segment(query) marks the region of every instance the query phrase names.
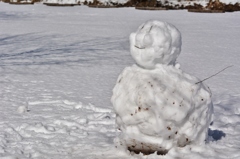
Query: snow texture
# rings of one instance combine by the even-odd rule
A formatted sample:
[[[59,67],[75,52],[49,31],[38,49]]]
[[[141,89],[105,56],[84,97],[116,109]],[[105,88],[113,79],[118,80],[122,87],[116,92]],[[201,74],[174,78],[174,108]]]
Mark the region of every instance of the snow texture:
[[[181,44],[181,36],[179,31],[172,25],[165,22],[155,21],[148,21],[140,26],[137,32],[130,35],[131,54],[136,61],[142,68],[136,65],[125,68],[119,77],[116,85],[113,91],[112,101],[116,115],[116,122],[119,128],[122,132],[121,136],[116,141],[118,145],[123,145],[130,150],[146,153],[157,151],[161,154],[165,153],[174,147],[183,147],[189,144],[203,144],[207,137],[208,129],[209,125],[212,120],[213,107],[209,88],[205,87],[202,83],[196,84],[200,80],[190,75],[185,73],[172,65],[175,61],[180,52]],[[156,68],[150,70],[144,68]],[[150,57],[144,54],[150,54]]]
[[[155,159],[240,159],[240,75],[239,51],[240,31],[239,12],[220,14],[201,14],[189,13],[183,10],[159,11],[142,11],[131,8],[110,8],[106,9],[90,8],[85,6],[65,7],[50,7],[37,3],[33,5],[11,5],[0,2],[0,146],[0,158],[39,159]],[[153,154],[145,156],[141,154],[131,154],[127,151],[121,151],[114,146],[113,140],[119,135],[120,131],[116,129],[115,116],[111,102],[112,90],[119,75],[126,66],[131,66],[134,62],[129,53],[129,35],[136,30],[140,24],[151,19],[156,19],[174,24],[182,32],[182,51],[177,60],[181,65],[181,69],[201,79],[208,77],[229,65],[235,65],[220,74],[204,82],[211,88],[214,108],[214,122],[209,129],[207,144],[199,145],[188,145],[171,149],[165,156]]]
[[[85,1],[88,2],[92,2],[95,0],[43,0],[44,3],[50,3],[65,4],[73,4],[84,3]],[[112,5],[112,3],[120,4],[124,4],[128,2],[128,0],[97,0],[100,2],[104,5]]]
[[[136,33],[132,33],[130,36],[130,41],[131,55],[138,65],[144,68],[151,69],[155,68],[157,64],[175,65],[175,62],[177,58],[181,51],[181,35],[179,31],[172,25],[165,22],[155,21],[148,21],[140,26]]]
[[[43,3],[52,3],[56,4],[54,3],[61,4],[78,4],[80,2],[85,2],[82,0],[43,0]]]

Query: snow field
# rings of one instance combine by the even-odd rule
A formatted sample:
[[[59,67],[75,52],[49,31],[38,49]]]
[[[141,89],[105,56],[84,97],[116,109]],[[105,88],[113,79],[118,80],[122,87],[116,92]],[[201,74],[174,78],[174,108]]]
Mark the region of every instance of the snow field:
[[[15,157],[24,158],[49,158],[49,156],[54,156],[61,159],[62,155],[71,158],[79,157],[80,156],[85,157],[87,153],[79,154],[79,150],[83,151],[87,151],[91,154],[90,148],[87,143],[91,141],[96,145],[99,144],[99,147],[106,146],[106,141],[108,142],[116,132],[115,128],[114,115],[109,108],[100,108],[90,104],[85,105],[80,102],[71,101],[72,93],[67,91],[64,92],[60,90],[55,89],[51,93],[51,88],[42,90],[34,90],[38,84],[37,83],[31,84],[25,84],[28,90],[15,89],[21,87],[21,83],[15,82],[14,90],[8,87],[8,91],[13,92],[12,96],[19,97],[21,98],[23,90],[28,98],[23,97],[27,102],[20,103],[25,100],[16,98],[12,108],[8,111],[1,110],[2,113],[1,120],[9,120],[1,124],[1,130],[5,130],[3,134],[1,131],[2,139],[1,137],[2,145],[2,155],[6,156],[10,156],[14,154]],[[6,105],[10,105],[12,99],[8,99],[4,96],[2,102]],[[19,109],[26,106],[28,104],[28,111],[19,112]],[[11,112],[14,114],[10,117],[5,115]],[[101,138],[95,144],[97,135]],[[82,140],[86,140],[86,142],[78,142]],[[25,79],[29,79],[28,75]]]
[[[132,8],[106,9],[95,9],[84,7],[68,7],[64,8],[52,7],[37,4],[29,6],[17,6],[0,3],[0,97],[0,154],[1,158],[67,158],[71,159],[78,158],[100,158],[153,158],[183,158],[238,159],[240,155],[239,150],[240,145],[239,108],[240,99],[239,66],[239,29],[238,12],[221,14],[191,14],[184,11],[166,11],[161,12],[139,11]],[[193,75],[203,79],[230,65],[235,66],[215,77],[205,82],[211,89],[214,108],[214,123],[210,127],[208,144],[204,146],[189,146],[173,149],[164,156],[154,154],[147,156],[141,155],[131,155],[114,147],[113,139],[119,134],[115,126],[115,117],[110,100],[113,88],[119,74],[126,66],[132,65],[133,61],[129,53],[129,43],[128,38],[131,32],[136,30],[138,26],[149,19],[156,19],[174,24],[182,32],[182,53],[177,62],[181,63],[181,69]],[[17,110],[21,107],[27,110],[21,113]]]

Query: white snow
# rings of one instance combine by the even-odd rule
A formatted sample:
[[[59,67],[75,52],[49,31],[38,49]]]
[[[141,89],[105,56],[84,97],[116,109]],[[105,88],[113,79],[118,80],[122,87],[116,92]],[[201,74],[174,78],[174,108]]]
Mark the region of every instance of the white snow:
[[[132,33],[130,37],[131,44],[131,54],[136,61],[137,65],[125,68],[118,78],[116,85],[113,90],[112,102],[116,113],[116,122],[119,128],[123,132],[117,141],[117,145],[124,145],[126,149],[143,152],[158,151],[161,153],[165,153],[175,147],[183,147],[190,144],[203,144],[207,138],[209,125],[212,120],[213,109],[210,90],[202,83],[198,83],[200,80],[190,75],[185,73],[177,67],[173,67],[181,49],[181,36],[179,31],[172,25],[165,22],[157,21],[148,21],[140,26],[137,33]]]
[[[73,4],[84,3],[85,1],[88,2],[93,2],[93,0],[43,0],[44,3],[50,3],[65,4]],[[105,5],[112,5],[112,3],[123,4],[127,3],[129,1],[127,0],[100,0],[98,1]]]
[[[110,4],[111,6],[111,3],[124,4],[128,2],[128,0],[99,0],[99,2],[101,2],[103,4]]]
[[[174,65],[175,65],[175,62],[181,51],[181,35],[179,31],[172,25],[165,22],[155,21],[148,21],[140,26],[137,31],[136,33],[132,33],[130,36],[130,44],[131,54],[133,58],[139,66],[149,69],[153,69],[155,68],[157,64]]]
[[[77,0],[43,0],[43,3],[51,3],[64,4],[78,4],[78,2],[83,2],[85,1]]]
[[[0,120],[0,158],[51,158],[55,159],[64,158],[68,159],[107,158],[142,158],[163,159],[169,158],[202,159],[206,158],[213,159],[240,158],[240,136],[240,105],[240,74],[239,53],[240,29],[239,12],[220,14],[198,14],[185,11],[140,11],[133,8],[103,9],[90,8],[82,6],[70,7],[50,7],[38,4],[19,6],[0,3]],[[147,156],[141,155],[131,155],[127,152],[114,148],[113,139],[120,134],[115,125],[115,114],[110,100],[117,77],[124,68],[133,64],[134,62],[129,54],[129,44],[128,37],[140,24],[151,19],[156,19],[174,24],[182,34],[182,51],[176,62],[181,63],[181,69],[199,78],[203,79],[230,65],[235,65],[216,76],[204,82],[211,88],[214,110],[214,123],[210,127],[208,143],[202,146],[188,145],[182,148],[173,148],[164,156],[154,154]],[[17,110],[21,106],[25,106],[28,101],[28,111],[20,114]]]
[[[221,2],[227,4],[232,4],[239,3],[240,1],[240,0],[218,0]]]

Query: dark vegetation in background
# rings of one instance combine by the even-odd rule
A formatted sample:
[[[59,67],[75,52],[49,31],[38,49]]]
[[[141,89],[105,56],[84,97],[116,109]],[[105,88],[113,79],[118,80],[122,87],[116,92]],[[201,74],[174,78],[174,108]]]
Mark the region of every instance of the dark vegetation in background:
[[[215,10],[219,11],[228,12],[240,11],[240,5],[239,3],[231,4],[225,4],[221,2],[218,0],[209,0],[209,2],[206,7],[204,7],[200,4],[195,3],[191,4],[185,6],[181,4],[181,1],[190,2],[194,0],[178,0],[176,1],[180,3],[178,4],[173,4],[167,0],[163,1],[163,2],[156,0],[130,0],[124,4],[115,3],[113,2],[109,2],[108,4],[104,4],[102,3],[98,0],[94,0],[93,2],[89,2],[85,1],[85,2],[81,4],[86,5],[87,5],[91,7],[103,8],[107,8],[114,7],[114,8],[121,7],[136,7],[137,9],[142,8],[148,9],[153,8],[163,8],[167,10],[189,9],[202,10]],[[41,2],[43,0],[32,0],[30,4],[33,4],[37,2]],[[0,0],[1,1],[8,3],[12,3],[10,0]],[[14,4],[19,3],[20,5],[22,0],[16,0],[18,1],[13,3]],[[80,1],[77,2],[77,5],[81,5]],[[76,4],[72,5],[73,6]]]

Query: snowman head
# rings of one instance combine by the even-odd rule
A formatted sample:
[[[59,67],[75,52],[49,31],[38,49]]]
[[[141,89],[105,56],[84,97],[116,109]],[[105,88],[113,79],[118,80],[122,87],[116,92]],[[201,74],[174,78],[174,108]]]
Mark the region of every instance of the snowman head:
[[[139,66],[140,66],[147,69],[153,69],[155,68],[157,64],[171,65],[175,65],[176,60],[181,51],[181,34],[176,27],[172,25],[165,22],[157,21],[152,20],[145,23],[140,26],[136,32],[131,34],[130,37],[130,48],[131,54],[133,58]]]

